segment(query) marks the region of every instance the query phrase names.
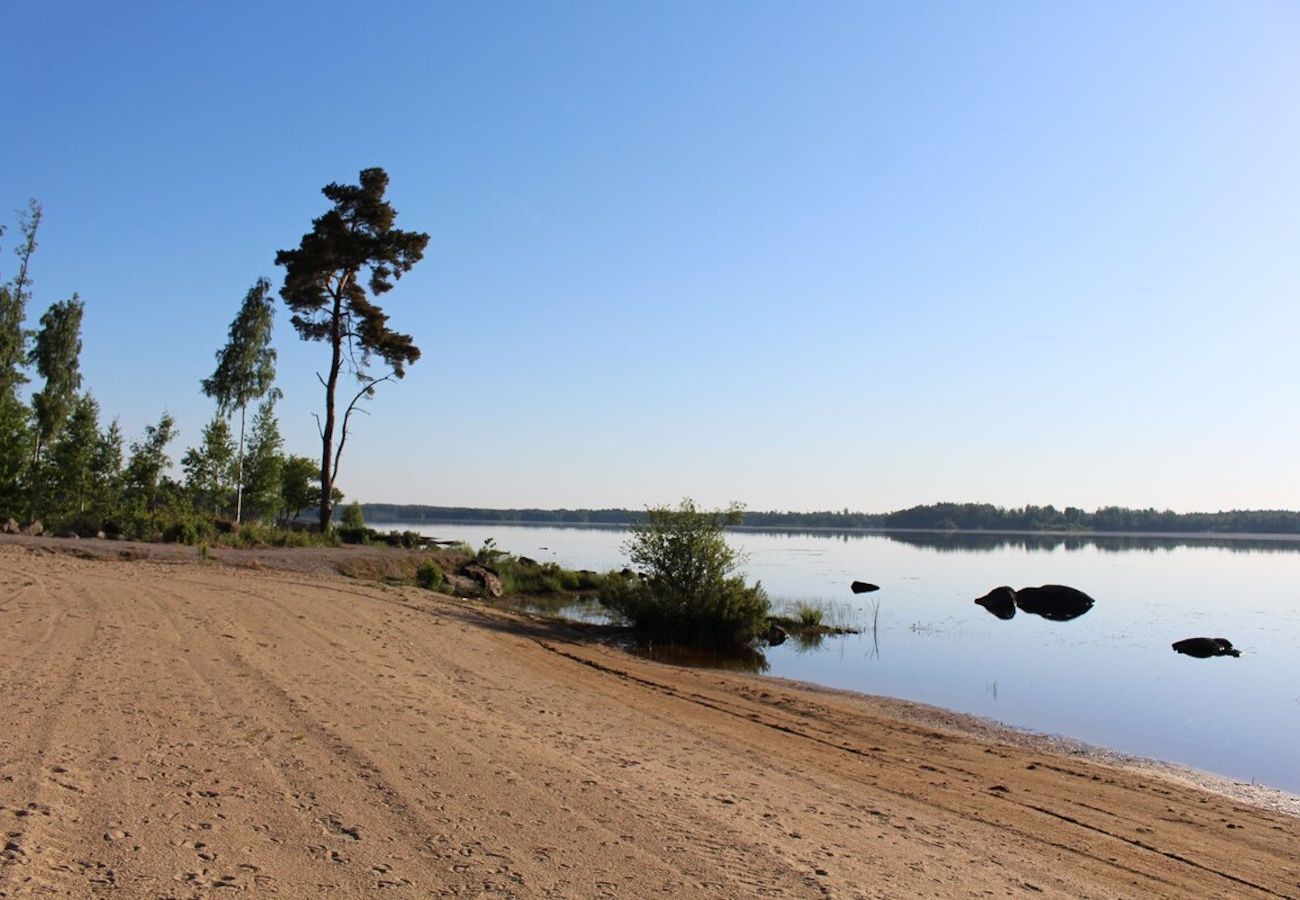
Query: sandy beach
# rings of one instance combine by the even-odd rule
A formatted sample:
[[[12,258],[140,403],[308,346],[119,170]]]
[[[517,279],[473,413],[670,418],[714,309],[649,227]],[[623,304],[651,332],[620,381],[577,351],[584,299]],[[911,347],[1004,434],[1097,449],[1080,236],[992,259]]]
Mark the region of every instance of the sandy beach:
[[[242,892],[256,896],[791,897],[1043,896],[1078,897],[1300,896],[1300,824],[1281,795],[1216,792],[1164,771],[1054,750],[1050,742],[1000,731],[939,710],[755,676],[670,667],[637,659],[568,627],[413,588],[343,577],[335,569],[363,551],[215,551],[206,559],[189,547],[146,549],[110,542],[7,539],[0,543],[0,896],[210,897]]]

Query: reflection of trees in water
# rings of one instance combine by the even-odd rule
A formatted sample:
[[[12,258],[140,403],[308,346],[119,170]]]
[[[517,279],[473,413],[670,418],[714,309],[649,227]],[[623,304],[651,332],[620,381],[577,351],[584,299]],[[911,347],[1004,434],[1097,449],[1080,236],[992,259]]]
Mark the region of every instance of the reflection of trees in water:
[[[774,529],[742,529],[789,537],[806,537],[844,542],[872,539],[891,541],[941,552],[989,552],[1006,549],[1018,549],[1032,552],[1063,550],[1071,552],[1093,547],[1106,552],[1146,551],[1151,552],[1188,547],[1208,547],[1238,552],[1289,553],[1300,552],[1300,538],[1205,535],[1132,535],[1038,532],[921,531]]]
[[[822,648],[825,642],[825,635],[820,632],[796,632],[790,635],[790,639],[794,646],[796,652],[802,653],[819,650]]]
[[[886,539],[887,535],[882,530],[874,529],[790,528],[734,526],[725,530],[739,534],[751,533],[766,534],[782,537],[807,537],[836,540],[846,543],[866,539]]]
[[[1232,552],[1293,553],[1300,551],[1300,542],[1294,539],[1238,538],[1186,536],[1052,534],[1048,533],[1001,534],[966,532],[890,532],[886,536],[889,540],[942,552],[990,552],[1006,549],[1016,549],[1034,552],[1062,550],[1073,552],[1092,547],[1104,552],[1166,551],[1184,547],[1207,547],[1228,550]]]

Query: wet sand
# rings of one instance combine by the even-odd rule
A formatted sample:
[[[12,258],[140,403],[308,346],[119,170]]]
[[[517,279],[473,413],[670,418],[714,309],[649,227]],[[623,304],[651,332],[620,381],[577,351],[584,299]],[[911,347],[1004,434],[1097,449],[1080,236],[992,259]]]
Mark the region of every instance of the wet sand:
[[[754,676],[670,667],[630,657],[569,628],[406,587],[388,587],[328,573],[348,552],[217,553],[205,561],[191,548],[138,551],[117,543],[7,539],[0,543],[0,896],[206,897],[241,891],[260,896],[395,896],[646,897],[1055,895],[1065,897],[1300,896],[1300,820],[1285,812],[1287,798],[1268,794],[1274,809],[1211,791],[1157,769],[1104,762],[931,708]]]

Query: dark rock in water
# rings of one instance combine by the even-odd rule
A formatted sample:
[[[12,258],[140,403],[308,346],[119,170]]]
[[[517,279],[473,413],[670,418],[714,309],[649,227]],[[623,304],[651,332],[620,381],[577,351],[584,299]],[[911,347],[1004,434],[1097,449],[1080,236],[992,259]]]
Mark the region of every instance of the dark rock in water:
[[[471,577],[481,585],[485,591],[495,598],[502,597],[503,589],[499,577],[483,566],[475,564],[467,566],[463,569],[464,574]]]
[[[879,590],[877,585],[855,580],[851,584],[851,591],[855,594],[871,592]]]
[[[775,623],[771,623],[766,634],[766,640],[769,646],[778,646],[782,644],[786,641],[788,635],[785,629]]]
[[[1016,610],[1016,592],[1007,586],[1001,586],[994,589],[984,596],[976,599],[974,603],[983,607],[998,618],[1004,620],[1008,620],[1014,617]]]
[[[1171,645],[1176,652],[1198,658],[1207,658],[1219,656],[1228,656],[1239,657],[1242,653],[1233,647],[1229,640],[1222,638],[1196,637],[1177,641]]]
[[[1087,613],[1094,604],[1094,600],[1082,591],[1062,585],[1045,585],[1040,587],[1028,587],[1015,591],[1015,604],[1023,612],[1041,616],[1052,621],[1068,621]]]
[[[1025,613],[1037,615],[1053,621],[1067,621],[1078,617],[1089,611],[1094,604],[1093,598],[1076,589],[1059,585],[1046,585],[1038,587],[1027,587],[1016,591],[1007,586],[1000,586],[973,601],[1000,619],[1007,620],[1013,618],[1017,609]]]

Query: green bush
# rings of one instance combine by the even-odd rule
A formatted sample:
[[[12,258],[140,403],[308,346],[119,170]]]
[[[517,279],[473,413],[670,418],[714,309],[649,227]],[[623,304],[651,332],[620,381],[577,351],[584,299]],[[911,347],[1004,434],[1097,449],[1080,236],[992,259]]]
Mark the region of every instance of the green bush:
[[[338,526],[333,530],[342,544],[368,544],[376,537],[376,533],[365,527]]]
[[[519,559],[488,546],[490,562],[483,562],[483,550],[476,555],[476,560],[500,578],[504,595],[540,595],[583,592],[599,589],[603,583],[603,576],[591,571],[566,569],[553,562],[538,563]]]
[[[390,530],[388,533],[380,535],[374,532],[380,540],[390,546],[408,549],[414,549],[427,543],[427,541],[419,532]]]
[[[416,582],[420,587],[430,590],[436,590],[442,586],[445,578],[443,570],[433,561],[425,561],[418,566],[415,575]]]
[[[500,579],[505,594],[531,594],[535,595],[561,593],[566,590],[564,572],[556,563],[531,564],[523,563],[514,557],[502,557],[494,559],[493,568]]]
[[[476,553],[476,558],[479,563],[486,566],[492,566],[505,556],[505,552],[497,548],[496,543],[494,538],[489,537],[484,542],[482,546]]]
[[[770,602],[760,584],[748,585],[737,572],[741,559],[727,543],[722,529],[739,521],[741,510],[737,505],[722,511],[699,511],[688,498],[676,509],[665,507],[648,509],[646,523],[633,528],[633,537],[624,548],[640,574],[611,575],[606,578],[601,601],[649,636],[682,642],[720,646],[745,646],[765,631]]]
[[[69,517],[61,522],[58,530],[75,532],[80,537],[95,537],[102,529],[100,520],[92,516],[84,514],[78,514]]]
[[[210,520],[197,515],[181,513],[161,524],[161,537],[164,542],[193,545],[202,541],[209,542],[215,538],[216,531]]]
[[[316,546],[337,546],[339,542],[337,536],[332,533],[323,535],[317,531],[299,530],[250,522],[243,524],[239,531],[229,536],[236,546],[245,547],[270,546],[294,548]]]
[[[366,529],[363,512],[360,505],[356,500],[343,508],[341,525],[345,528],[355,530],[362,530]]]

